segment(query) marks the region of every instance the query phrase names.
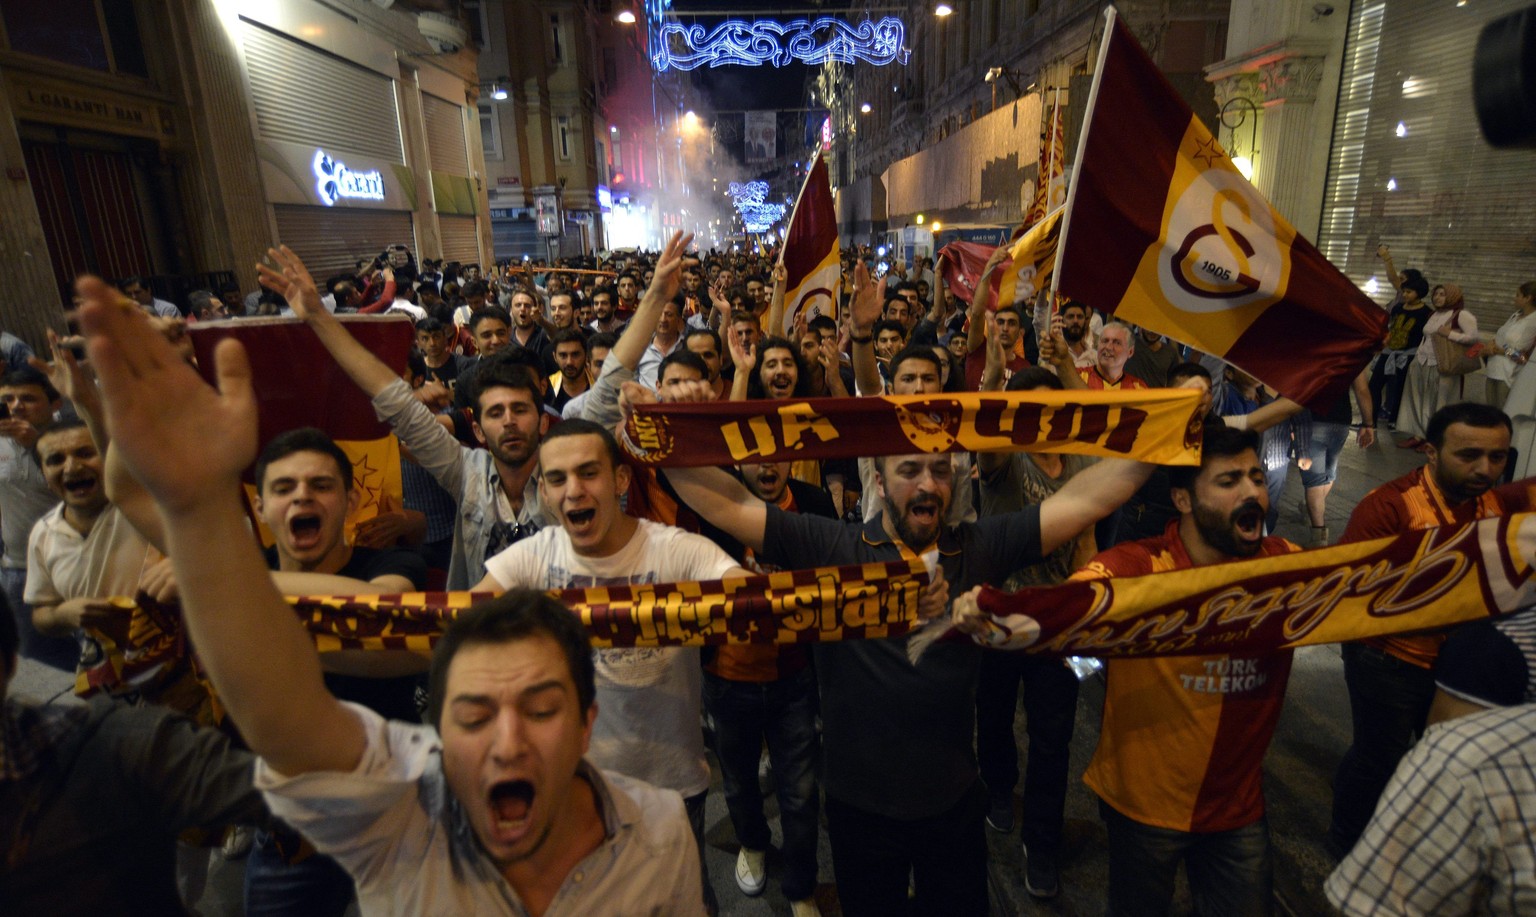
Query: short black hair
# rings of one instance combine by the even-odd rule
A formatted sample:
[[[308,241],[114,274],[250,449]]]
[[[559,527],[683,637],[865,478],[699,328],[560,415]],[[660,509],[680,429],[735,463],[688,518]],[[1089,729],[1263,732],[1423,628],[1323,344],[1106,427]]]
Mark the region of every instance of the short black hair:
[[[1261,435],[1254,430],[1240,430],[1217,424],[1209,424],[1204,428],[1200,466],[1181,465],[1168,467],[1169,488],[1191,490],[1200,471],[1209,459],[1237,456],[1249,450],[1261,455]]]
[[[907,299],[894,289],[887,291],[882,307],[882,314],[885,314],[888,310],[889,305],[893,303],[899,304],[903,310],[907,310],[909,306]]]
[[[1009,392],[1028,391],[1044,387],[1054,390],[1064,390],[1064,385],[1056,372],[1039,366],[1030,366],[1015,372],[1006,382],[1004,390]]]
[[[45,374],[33,367],[25,366],[10,367],[4,376],[0,378],[0,388],[15,387],[37,387],[41,389],[50,403],[61,401],[61,396]]]
[[[1011,304],[1006,304],[998,307],[994,311],[994,318],[999,314],[1006,312],[1011,312],[1019,321],[1022,326],[1024,320],[1022,311],[1016,306]]]
[[[937,372],[943,374],[943,362],[931,345],[923,344],[909,344],[895,354],[891,359],[889,365],[893,375],[901,364],[910,359],[915,359],[931,363]]]
[[[418,320],[415,325],[415,331],[418,333],[435,333],[447,331],[447,326],[438,318],[429,315],[426,317]]]
[[[478,279],[466,283],[461,289],[461,293],[466,299],[472,296],[489,296],[489,286],[485,280]]]
[[[265,473],[269,465],[290,455],[300,452],[318,452],[331,457],[336,463],[341,480],[349,491],[354,485],[352,461],[328,434],[314,427],[304,427],[285,431],[272,438],[262,450],[256,461],[254,475],[258,493],[263,492]]]
[[[685,348],[678,348],[669,353],[660,363],[657,373],[657,385],[659,386],[669,367],[675,365],[682,365],[696,370],[702,379],[709,380],[709,370],[701,357]]]
[[[830,316],[823,314],[818,314],[808,322],[808,328],[815,330],[819,333],[824,330],[830,330],[835,333],[838,331],[837,321]]]
[[[79,429],[90,431],[82,419],[71,417],[67,417],[50,421],[39,430],[31,450],[34,457],[41,463],[40,445],[45,438],[57,434]]]
[[[588,339],[587,343],[589,354],[593,349],[601,347],[611,351],[618,341],[620,335],[615,332],[599,332],[594,334]]]
[[[1199,363],[1190,361],[1175,364],[1169,368],[1167,376],[1170,385],[1175,385],[1179,382],[1195,377],[1205,379],[1208,383],[1212,381],[1211,373],[1208,368]]]
[[[1090,310],[1086,304],[1075,300],[1069,300],[1060,305],[1059,314],[1063,314],[1069,309],[1075,308],[1083,312],[1086,318],[1090,313]]]
[[[576,342],[582,344],[584,351],[587,347],[587,336],[575,327],[568,327],[555,332],[551,337],[551,353],[553,352],[553,348],[565,343]]]
[[[479,324],[486,320],[491,319],[499,320],[510,329],[512,325],[512,321],[508,312],[499,306],[491,305],[473,314],[469,319],[468,326],[472,336]]]
[[[434,649],[431,664],[426,718],[431,725],[440,729],[446,697],[448,671],[456,654],[468,646],[511,643],[541,636],[554,640],[564,654],[584,722],[595,699],[595,670],[589,636],[578,615],[548,593],[527,589],[515,589],[495,598],[478,603],[450,622]]]
[[[563,437],[583,435],[597,435],[602,441],[615,469],[624,463],[621,448],[611,431],[601,424],[582,418],[570,418],[555,425],[543,436],[541,445]]]
[[[723,345],[720,337],[718,333],[712,329],[708,328],[703,328],[691,327],[683,334],[684,349],[687,349],[687,342],[696,336],[708,336],[714,344],[717,354],[723,353]]]
[[[877,339],[883,331],[891,330],[899,334],[904,343],[907,338],[907,332],[905,327],[900,323],[890,319],[881,319],[875,323],[871,330],[871,334],[873,338]]]
[[[1402,280],[1402,287],[1413,290],[1421,299],[1429,294],[1430,286],[1420,270],[1409,268],[1403,270],[1400,275]]]
[[[481,400],[483,393],[494,388],[508,388],[527,392],[531,400],[536,407],[543,403],[543,388],[533,370],[525,364],[511,360],[492,359],[482,363],[474,374],[469,392],[472,417],[477,423],[481,418]]]
[[[1512,433],[1512,421],[1506,413],[1498,408],[1475,402],[1459,402],[1442,407],[1433,414],[1426,426],[1424,439],[1438,449],[1443,445],[1445,433],[1450,425],[1458,423],[1477,428],[1489,428],[1501,426]]]

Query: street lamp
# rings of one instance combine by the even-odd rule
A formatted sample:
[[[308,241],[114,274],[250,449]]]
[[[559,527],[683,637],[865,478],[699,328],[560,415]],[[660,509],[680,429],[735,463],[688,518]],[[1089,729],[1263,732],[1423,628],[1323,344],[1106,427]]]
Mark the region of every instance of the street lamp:
[[[934,9],[934,16],[941,18],[945,18],[953,14],[955,10],[951,4],[946,2],[939,2]]]
[[[866,102],[860,105],[860,112],[863,114],[869,114],[872,110],[872,106]]]
[[[1233,150],[1232,163],[1244,178],[1251,181],[1254,170],[1254,158],[1258,155],[1257,147],[1258,107],[1253,101],[1241,96],[1236,96],[1223,105],[1220,111],[1220,123],[1227,128],[1231,137]],[[1250,138],[1246,155],[1242,154],[1242,148],[1238,141],[1236,130],[1251,119]]]
[[[615,21],[621,24],[630,25],[634,24],[637,20],[635,13],[630,8],[623,8],[615,15]]]

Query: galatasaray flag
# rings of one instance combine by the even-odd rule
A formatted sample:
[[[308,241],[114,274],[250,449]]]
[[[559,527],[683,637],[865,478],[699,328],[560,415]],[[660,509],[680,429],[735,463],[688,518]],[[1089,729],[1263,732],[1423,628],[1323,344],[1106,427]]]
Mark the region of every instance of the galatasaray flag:
[[[840,253],[835,210],[825,159],[817,155],[805,181],[788,225],[782,256],[787,274],[782,328],[772,331],[787,337],[791,335],[797,318],[802,314],[807,322],[818,315],[826,315],[836,319],[838,309],[837,292],[840,279]]]
[[[996,304],[1020,306],[1027,314],[1038,291],[1047,288],[1056,260],[1063,210],[1057,209],[1038,222],[1019,239],[1011,243],[1011,259],[1001,270]]]
[[[348,455],[354,465],[354,480],[362,499],[347,521],[348,537],[357,522],[375,516],[386,499],[397,510],[402,504],[399,443],[386,423],[378,420],[368,396],[350,379],[308,327],[298,318],[246,318],[197,324],[188,327],[202,376],[213,385],[213,352],[221,340],[232,337],[242,342],[249,358],[258,402],[259,448],[278,434],[299,427],[315,427],[328,433]],[[395,371],[403,374],[413,338],[413,325],[404,315],[339,317],[353,336]],[[263,531],[263,544],[270,544],[270,536]]]
[[[1341,394],[1379,347],[1386,316],[1306,240],[1242,177],[1206,127],[1195,117],[1111,8],[1068,199],[1057,280],[1062,293],[1229,361],[1296,401],[1322,407]]]
[[[1045,218],[1047,213],[1063,205],[1066,194],[1064,171],[1064,133],[1058,89],[1047,131],[1043,136],[1039,159],[1035,192],[1031,206],[1014,238],[1018,237]]]

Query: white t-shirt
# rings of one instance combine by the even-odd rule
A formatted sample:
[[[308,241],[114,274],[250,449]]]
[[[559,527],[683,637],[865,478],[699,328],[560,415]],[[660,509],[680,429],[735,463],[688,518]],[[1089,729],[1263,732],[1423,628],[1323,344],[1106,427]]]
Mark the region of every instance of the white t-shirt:
[[[702,682],[699,654],[697,648],[643,647],[594,650],[598,713],[587,758],[597,766],[679,792],[685,798],[705,792],[710,782],[700,723]],[[613,555],[593,558],[575,554],[564,528],[545,528],[486,560],[486,571],[504,588],[562,589],[720,579],[738,564],[707,538],[642,518],[631,541]]]
[[[83,536],[63,518],[64,506],[60,504],[37,521],[29,540],[26,582],[23,599],[30,605],[47,605],[78,598],[133,597],[143,572],[150,559],[151,549],[116,506],[108,506],[95,521],[88,535]]]

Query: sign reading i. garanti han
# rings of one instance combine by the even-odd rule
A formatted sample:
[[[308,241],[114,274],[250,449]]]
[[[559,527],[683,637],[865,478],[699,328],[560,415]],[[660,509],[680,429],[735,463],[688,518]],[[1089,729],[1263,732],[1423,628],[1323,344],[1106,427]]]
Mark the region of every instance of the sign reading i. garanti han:
[[[331,206],[341,199],[362,199],[380,201],[385,199],[385,185],[382,173],[377,170],[361,172],[348,169],[344,163],[330,156],[323,150],[316,150],[313,159],[313,171],[317,182],[316,189],[325,206]]]

